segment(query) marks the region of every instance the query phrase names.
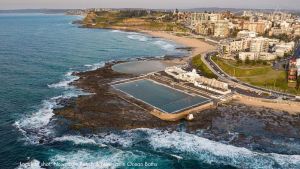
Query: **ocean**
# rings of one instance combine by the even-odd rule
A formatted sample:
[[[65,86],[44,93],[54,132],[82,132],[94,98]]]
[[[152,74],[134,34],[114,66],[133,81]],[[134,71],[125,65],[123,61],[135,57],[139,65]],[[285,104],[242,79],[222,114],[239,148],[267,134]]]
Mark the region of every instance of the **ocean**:
[[[150,167],[163,169],[174,168],[279,168],[293,168],[300,167],[300,155],[283,155],[275,153],[251,150],[247,148],[234,146],[223,142],[219,142],[202,137],[200,133],[191,134],[184,131],[165,131],[157,129],[139,129],[88,134],[83,134],[68,128],[69,120],[53,115],[53,109],[59,107],[58,100],[88,94],[69,85],[72,81],[76,80],[77,76],[72,76],[72,72],[94,70],[103,66],[105,62],[120,60],[132,60],[145,57],[161,57],[165,55],[181,55],[186,53],[175,48],[180,46],[172,42],[138,33],[96,29],[85,29],[71,23],[80,16],[66,16],[62,14],[53,15],[39,14],[0,14],[0,116],[0,169],[21,168],[146,168]]]

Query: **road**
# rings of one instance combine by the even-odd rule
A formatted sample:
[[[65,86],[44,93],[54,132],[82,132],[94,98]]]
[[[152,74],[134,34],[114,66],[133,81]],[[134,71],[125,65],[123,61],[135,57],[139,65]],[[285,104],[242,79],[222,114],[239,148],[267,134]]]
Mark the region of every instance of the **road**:
[[[293,95],[276,91],[271,90],[255,86],[252,85],[241,81],[229,75],[222,70],[211,58],[213,52],[210,53],[202,55],[202,60],[214,74],[216,74],[219,78],[220,79],[226,82],[231,86],[234,88],[240,88],[237,90],[235,91],[239,92],[239,89],[252,91],[252,92],[261,93],[267,93],[272,94],[270,95],[277,98],[279,97],[289,99],[295,99],[295,95]]]

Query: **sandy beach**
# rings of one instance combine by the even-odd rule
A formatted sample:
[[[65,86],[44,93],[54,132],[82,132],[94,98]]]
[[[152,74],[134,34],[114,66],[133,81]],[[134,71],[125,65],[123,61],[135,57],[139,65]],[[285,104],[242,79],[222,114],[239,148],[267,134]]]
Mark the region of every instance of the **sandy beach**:
[[[196,55],[205,53],[216,49],[216,46],[211,45],[201,40],[187,37],[182,37],[170,34],[170,33],[159,31],[144,31],[142,32],[152,35],[150,36],[158,37],[173,41],[184,46],[193,48],[193,53],[192,51],[191,56],[195,56]]]

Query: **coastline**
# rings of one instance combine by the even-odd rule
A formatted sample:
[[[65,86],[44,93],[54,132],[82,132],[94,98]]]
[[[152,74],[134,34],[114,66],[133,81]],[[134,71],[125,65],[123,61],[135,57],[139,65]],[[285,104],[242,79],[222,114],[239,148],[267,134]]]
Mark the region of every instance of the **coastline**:
[[[137,38],[129,39],[128,33],[116,31],[87,30],[81,29],[69,23],[65,26],[65,18],[60,16],[53,18],[43,16],[34,22],[16,18],[8,17],[16,22],[21,28],[24,24],[24,31],[30,31],[36,33],[31,27],[44,30],[48,45],[43,41],[39,43],[27,43],[28,39],[19,37],[16,29],[11,28],[12,32],[6,31],[4,35],[11,36],[5,43],[10,47],[5,49],[5,58],[10,58],[10,54],[15,53],[18,58],[11,67],[10,79],[16,79],[15,83],[3,83],[5,87],[3,91],[9,91],[2,102],[5,110],[9,110],[3,116],[4,137],[2,141],[5,148],[2,154],[3,167],[10,168],[26,168],[30,165],[44,167],[45,164],[77,167],[73,164],[89,166],[94,165],[112,167],[131,161],[138,162],[156,162],[158,168],[184,167],[189,168],[229,168],[240,167],[260,168],[268,167],[297,168],[300,164],[298,160],[300,152],[300,116],[273,108],[251,106],[246,104],[233,101],[196,114],[192,121],[184,120],[173,122],[164,121],[150,114],[147,105],[138,104],[134,107],[135,100],[118,94],[111,88],[112,82],[134,77],[138,75],[112,69],[112,65],[131,63],[137,61],[146,62],[146,66],[153,68],[155,64],[149,61],[166,62],[168,66],[191,63],[189,59],[195,55],[206,52],[204,45],[192,48],[185,47],[193,37],[187,38],[187,42],[179,42],[183,37],[169,37],[170,42],[166,40],[169,35],[177,36],[169,32],[156,32],[152,34],[139,31],[138,37],[147,37],[147,42],[141,41]],[[188,50],[184,54],[163,56],[165,47],[169,44],[173,45],[165,51],[173,52],[175,48],[181,51]],[[131,67],[137,72],[146,70],[145,65],[139,64],[140,68]],[[40,36],[32,36],[32,42],[39,42]],[[152,44],[152,41],[163,41],[168,43]],[[158,57],[141,57],[144,53],[148,55]],[[23,44],[23,47],[14,48],[17,44]],[[58,29],[56,25],[60,23],[64,26]],[[27,44],[31,50],[24,50]],[[14,93],[10,93],[11,89],[16,89]],[[15,44],[16,38],[21,43]],[[35,54],[36,46],[40,49]],[[122,39],[122,43],[114,42]],[[28,69],[21,65],[29,65]],[[155,35],[156,33],[168,35]],[[176,42],[173,38],[179,38]],[[36,64],[39,60],[42,64]],[[28,112],[26,107],[31,108]],[[198,41],[205,43],[202,39]],[[26,64],[23,63],[26,58]]]
[[[161,38],[166,39],[185,46],[188,47],[192,48],[192,52],[189,57],[192,57],[197,55],[200,54],[206,53],[216,49],[216,46],[211,45],[202,40],[186,37],[182,37],[171,34],[167,32],[159,31],[140,31],[140,32],[148,34],[152,36]]]
[[[166,32],[156,31],[141,31],[148,34],[150,34],[149,35],[170,40],[188,47],[190,47],[194,50],[188,58],[190,58],[199,54],[202,54],[210,51],[216,49],[216,47],[197,39],[188,38],[186,37],[182,37],[176,36]],[[275,102],[262,100],[255,98],[250,98],[242,97],[238,96],[236,100],[234,102],[245,105],[250,106],[265,108],[273,109],[276,110],[285,111],[292,115],[299,114],[300,114],[300,104],[296,102],[289,103],[285,102]]]
[[[136,76],[137,75],[119,73],[113,70],[112,66],[119,63],[130,62],[130,61],[118,62],[107,62],[105,66],[96,70],[77,73],[73,74],[79,77],[79,79],[70,84],[90,93],[95,93],[92,95],[78,97],[70,101],[63,101],[67,104],[62,108],[55,110],[55,114],[61,115],[77,122],[71,127],[75,129],[85,128],[104,129],[109,128],[122,129],[147,128],[175,128],[180,122],[170,122],[164,121],[152,115],[148,112],[132,105],[120,95],[113,92],[109,84],[111,82],[117,80]],[[214,46],[197,39],[176,36],[166,32],[154,31],[146,31],[126,29],[119,29],[109,28],[113,30],[130,31],[146,34],[153,37],[172,41],[180,45],[183,45],[183,49],[188,48],[192,51],[188,55],[184,55],[180,57],[167,57],[160,59],[153,58],[153,60],[157,60],[166,65],[171,65],[169,66],[187,64],[193,56],[207,52],[216,48]],[[206,124],[206,122],[198,121],[197,119],[196,123]],[[208,114],[204,113],[198,116],[203,117]],[[126,113],[126,118],[124,115],[125,112],[130,112],[130,114]],[[134,102],[134,100],[129,100],[129,102]],[[141,59],[137,58],[135,59],[139,60]]]
[[[180,44],[186,47],[188,47],[192,49],[192,51],[188,58],[190,58],[199,54],[201,54],[212,51],[216,49],[217,49],[216,46],[210,44],[200,39],[198,39],[187,37],[181,36],[177,36],[165,31],[159,31],[143,30],[134,28],[126,27],[113,26],[107,27],[96,27],[84,25],[80,26],[83,28],[94,29],[106,29],[123,31],[128,32],[132,32],[143,33],[151,36],[154,37],[160,38],[172,41],[178,44]]]

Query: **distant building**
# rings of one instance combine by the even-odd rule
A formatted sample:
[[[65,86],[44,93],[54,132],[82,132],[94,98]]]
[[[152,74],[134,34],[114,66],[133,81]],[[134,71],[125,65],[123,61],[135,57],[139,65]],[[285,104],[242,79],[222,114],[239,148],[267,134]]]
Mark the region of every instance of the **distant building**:
[[[284,53],[288,53],[290,52],[294,49],[295,45],[295,42],[291,42],[287,43],[281,43],[276,45],[275,48],[275,52],[277,56],[282,57],[286,54]]]
[[[247,38],[247,39],[236,40],[230,39],[231,40],[226,40],[222,41],[220,45],[222,52],[224,55],[228,55],[232,53],[242,51],[249,50],[250,46],[251,39]]]
[[[287,34],[288,35],[292,34],[292,29],[286,29],[275,27],[273,27],[269,32],[269,36],[277,36],[283,34]]]
[[[300,36],[300,25],[294,28],[294,35],[299,36]]]
[[[215,37],[220,37],[224,38],[228,37],[230,33],[229,26],[229,21],[225,20],[220,20],[215,23],[214,34]]]
[[[206,36],[209,35],[213,34],[214,30],[214,25],[209,23],[207,24],[202,23],[202,24],[200,23],[195,26],[195,31],[197,34],[206,35]]]
[[[222,19],[222,15],[218,13],[192,13],[191,16],[191,22],[192,26],[194,26],[198,24],[208,23],[210,22],[212,23],[217,22],[217,21]]]
[[[240,52],[239,55],[239,59],[243,61],[247,60],[247,58],[250,60],[267,60],[267,61],[276,59],[277,56],[275,54],[264,52]]]
[[[247,21],[243,23],[243,29],[246,30],[247,30],[259,33],[260,34],[264,34],[266,30],[266,25],[265,23],[260,21],[258,22],[253,22]]]
[[[255,38],[251,40],[250,48],[250,52],[268,52],[269,48],[269,40],[268,38],[258,37],[260,38]]]
[[[237,35],[237,38],[253,38],[257,37],[257,33],[253,31],[243,30],[241,31],[239,31]]]
[[[191,27],[197,34],[208,35],[212,35],[216,37],[219,37],[224,38],[228,37],[230,33],[229,28],[229,21],[223,19],[223,18],[222,14],[218,13],[192,13],[191,16]]]

